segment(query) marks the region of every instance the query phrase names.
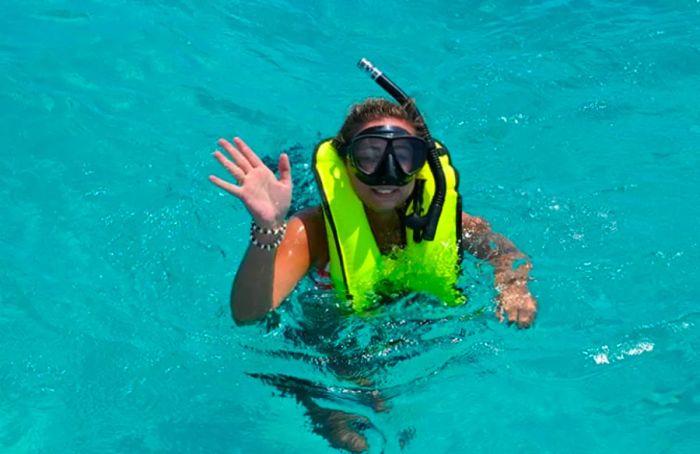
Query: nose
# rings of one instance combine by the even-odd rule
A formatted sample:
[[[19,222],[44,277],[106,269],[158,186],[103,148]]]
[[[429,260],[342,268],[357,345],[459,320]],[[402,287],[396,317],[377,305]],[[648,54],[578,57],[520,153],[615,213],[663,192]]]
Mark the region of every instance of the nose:
[[[397,169],[397,164],[394,158],[393,153],[388,153],[385,162],[383,172],[384,177],[382,183],[394,183],[399,180],[399,177]]]

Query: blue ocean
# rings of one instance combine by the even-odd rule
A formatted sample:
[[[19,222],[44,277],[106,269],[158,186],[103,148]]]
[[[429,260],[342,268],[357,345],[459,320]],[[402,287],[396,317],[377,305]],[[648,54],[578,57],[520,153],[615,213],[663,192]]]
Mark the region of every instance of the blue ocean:
[[[322,406],[367,417],[370,452],[400,453],[587,453],[591,452],[700,453],[700,266],[700,2],[695,0],[407,1],[167,1],[5,0],[0,18],[0,377],[0,451],[15,453],[320,453],[339,452],[320,436],[286,383],[307,389]],[[283,150],[292,158],[295,209],[319,203],[310,166],[313,149],[321,139],[335,135],[351,103],[386,94],[354,65],[366,56],[416,100],[434,136],[450,147],[466,211],[483,218],[530,256],[533,263],[531,290],[540,303],[536,324],[526,331],[497,322],[491,268],[467,258],[462,279],[471,301],[458,309],[401,300],[379,315],[328,320],[325,308],[334,303],[305,280],[274,315],[257,324],[239,327],[232,322],[228,301],[231,283],[249,241],[250,218],[242,204],[207,181],[208,174],[224,175],[211,155],[220,137],[239,136],[273,163]],[[370,401],[381,392],[383,409]]]

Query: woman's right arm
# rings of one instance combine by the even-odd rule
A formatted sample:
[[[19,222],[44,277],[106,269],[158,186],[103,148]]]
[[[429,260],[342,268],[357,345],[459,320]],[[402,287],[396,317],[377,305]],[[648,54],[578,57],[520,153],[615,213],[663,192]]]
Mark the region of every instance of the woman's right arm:
[[[294,217],[290,220],[285,233],[277,234],[266,233],[262,230],[276,230],[283,226],[290,206],[292,186],[289,158],[284,153],[279,160],[279,179],[240,138],[234,138],[234,145],[223,139],[218,140],[228,156],[217,150],[213,155],[237,182],[234,184],[211,175],[210,181],[241,200],[248,210],[259,230],[251,233],[255,241],[250,244],[235,277],[231,293],[231,306],[233,319],[238,323],[261,319],[270,310],[276,308],[308,270],[313,261],[311,244],[318,241],[308,236],[305,222],[299,217]],[[285,235],[277,247],[265,248],[260,245],[273,245],[279,235]]]

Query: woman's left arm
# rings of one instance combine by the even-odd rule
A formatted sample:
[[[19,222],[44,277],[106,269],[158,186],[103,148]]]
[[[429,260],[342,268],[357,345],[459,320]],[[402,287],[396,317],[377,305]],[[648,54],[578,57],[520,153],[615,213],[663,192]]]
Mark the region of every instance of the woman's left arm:
[[[489,261],[494,266],[494,284],[498,292],[498,304],[496,315],[500,321],[504,321],[504,312],[507,317],[509,323],[516,323],[519,328],[527,328],[533,323],[537,310],[537,301],[528,289],[529,275],[532,265],[528,257],[523,254],[510,240],[492,230],[489,224],[481,218],[462,213],[462,243],[463,249],[480,259]]]

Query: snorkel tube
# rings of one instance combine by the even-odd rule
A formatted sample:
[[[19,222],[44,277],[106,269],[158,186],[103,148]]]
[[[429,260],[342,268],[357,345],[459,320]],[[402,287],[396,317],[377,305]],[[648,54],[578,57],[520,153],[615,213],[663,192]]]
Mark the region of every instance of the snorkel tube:
[[[421,216],[417,211],[405,218],[406,225],[414,231],[414,241],[417,243],[423,240],[430,241],[434,239],[438,223],[445,200],[446,183],[444,174],[435,143],[430,134],[424,119],[418,110],[414,102],[395,84],[382,72],[366,59],[362,58],[356,66],[367,72],[371,78],[398,102],[406,111],[415,116],[423,131],[422,137],[426,142],[428,149],[427,161],[435,182],[435,193],[425,216]]]

